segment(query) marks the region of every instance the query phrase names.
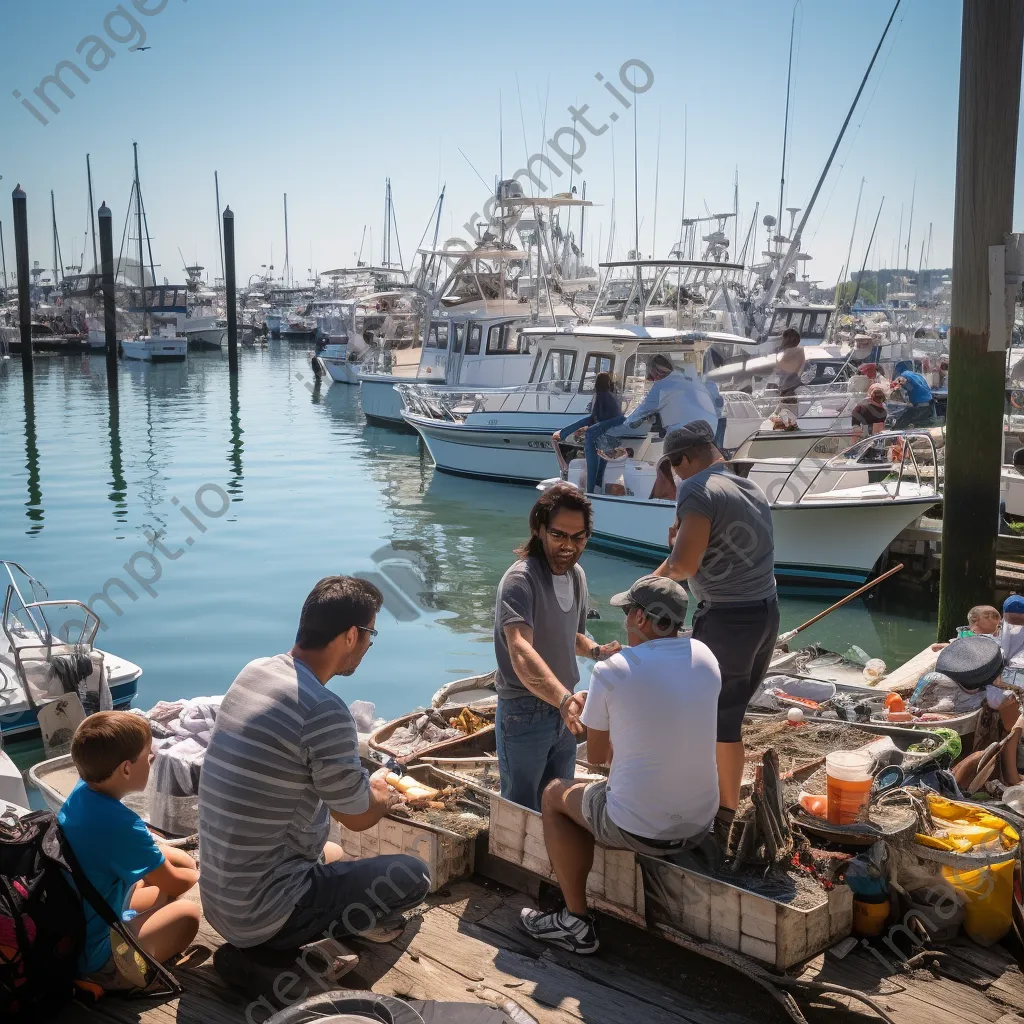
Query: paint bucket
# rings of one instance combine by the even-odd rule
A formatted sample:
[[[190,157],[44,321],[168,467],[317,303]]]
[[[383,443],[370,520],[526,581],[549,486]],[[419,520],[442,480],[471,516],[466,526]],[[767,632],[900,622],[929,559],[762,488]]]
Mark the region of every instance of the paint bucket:
[[[887,893],[855,896],[853,903],[853,921],[852,930],[854,935],[858,937],[877,937],[884,931],[890,912],[890,899]]]
[[[849,751],[835,751],[826,756],[826,766],[828,809],[828,821],[833,824],[851,824],[858,820],[861,810],[867,805],[873,778],[871,773],[873,759],[870,753],[862,750]]]

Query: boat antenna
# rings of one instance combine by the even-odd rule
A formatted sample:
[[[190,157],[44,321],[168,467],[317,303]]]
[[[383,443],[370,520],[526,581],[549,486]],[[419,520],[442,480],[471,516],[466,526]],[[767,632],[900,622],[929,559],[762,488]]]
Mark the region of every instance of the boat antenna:
[[[285,260],[283,274],[283,280],[286,287],[290,287],[290,278],[291,274],[288,229],[287,193],[283,193],[285,239]]]
[[[902,0],[896,0],[895,4],[863,77],[832,149],[795,233],[786,256],[781,262],[771,285],[762,300],[762,305],[767,306],[773,301],[779,290],[786,275],[791,268],[799,251],[799,245],[802,233],[839,148],[876,61]]]
[[[791,29],[789,47],[784,128],[778,209],[777,231],[781,236],[782,224],[781,216],[783,208],[785,184],[785,172],[787,151],[791,88],[793,46],[795,30],[795,16],[800,0],[795,0],[791,18]]]
[[[225,282],[225,272],[224,251],[222,233],[222,214],[219,196],[219,182],[218,173],[215,169],[214,175],[215,179],[215,192],[217,212],[217,224],[221,271],[221,279]]]
[[[96,271],[99,266],[99,262],[97,252],[97,246],[95,212],[92,185],[90,154],[87,154],[87,174],[91,231],[92,246],[94,261],[93,270]]]
[[[357,267],[361,264],[362,258],[363,248],[364,248],[367,226],[364,224],[361,241],[360,249],[357,255]]]
[[[59,249],[55,211],[55,205],[54,192],[51,188],[51,206],[52,228],[54,289],[56,290],[60,282],[61,260]]]
[[[8,288],[8,281],[4,246],[3,239],[3,230],[2,221],[0,221],[0,263],[2,263],[2,269],[4,284],[5,299]]]
[[[634,256],[636,260],[640,260],[639,241],[638,192],[638,157],[637,134],[637,113],[638,103],[635,97],[633,106],[634,114],[634,229]],[[640,303],[640,324],[644,324],[646,303],[643,291],[641,268],[637,264],[636,272],[638,291],[638,296]],[[634,94],[636,91],[636,71],[634,67],[633,71],[634,83]]]
[[[847,257],[842,268],[840,282],[843,287],[845,293],[845,284],[848,278],[850,267],[850,263],[859,213],[864,184],[866,179],[862,177],[858,194],[858,199],[856,205]]]
[[[685,207],[687,176],[688,154],[687,134],[688,128],[688,116],[686,104],[684,106],[684,126],[682,188],[682,197],[680,218],[679,243],[681,258],[685,255],[683,252],[683,236],[685,228]]]
[[[896,244],[893,261],[894,265],[894,270],[898,269],[899,256],[902,251],[902,230],[904,207],[904,203],[901,202],[901,209],[899,229]]]
[[[906,249],[906,257],[905,261],[906,267],[909,272],[910,264],[910,250],[912,226],[914,209],[916,194],[916,172],[915,174],[912,189],[912,198],[908,224],[908,231]]]
[[[660,166],[661,122],[661,113],[659,109],[657,144],[656,151],[656,167],[654,193],[654,203],[652,237],[652,258],[658,253],[656,241],[657,221],[658,192],[659,190]]]
[[[853,297],[851,301],[851,307],[856,303],[864,277],[865,270],[876,232],[885,197],[883,196],[881,200],[871,234],[869,238],[857,283]]]

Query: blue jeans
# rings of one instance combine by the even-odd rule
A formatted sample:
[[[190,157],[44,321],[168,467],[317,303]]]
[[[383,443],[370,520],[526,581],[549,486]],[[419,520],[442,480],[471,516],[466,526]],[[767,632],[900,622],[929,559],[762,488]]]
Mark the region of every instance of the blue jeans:
[[[589,416],[577,421],[559,431],[559,437],[563,440],[580,429],[586,427],[584,448],[587,468],[587,492],[593,492],[603,481],[606,463],[599,455],[597,441],[603,433],[625,422],[625,416],[618,416],[591,425]]]
[[[552,779],[573,779],[575,772],[576,740],[564,723],[558,709],[530,694],[517,698],[499,698],[496,719],[496,741],[502,797],[537,811],[541,808],[541,793]]]

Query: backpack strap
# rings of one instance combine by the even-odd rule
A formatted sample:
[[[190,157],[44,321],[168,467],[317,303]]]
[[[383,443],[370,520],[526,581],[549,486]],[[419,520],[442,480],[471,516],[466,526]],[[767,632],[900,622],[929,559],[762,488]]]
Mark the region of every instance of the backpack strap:
[[[144,949],[127,927],[85,875],[70,844],[57,825],[62,842],[62,850],[73,880],[80,893],[107,926],[116,931],[146,962],[169,988],[172,994],[181,995],[185,990],[172,973]]]

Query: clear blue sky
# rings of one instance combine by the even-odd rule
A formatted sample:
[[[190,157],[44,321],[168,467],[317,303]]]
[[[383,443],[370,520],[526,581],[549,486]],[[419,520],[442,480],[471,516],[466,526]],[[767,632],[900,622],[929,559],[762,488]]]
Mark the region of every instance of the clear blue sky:
[[[671,0],[628,7],[603,0],[574,5],[393,2],[385,5],[318,0],[173,0],[147,18],[122,1],[145,30],[148,50],[128,52],[137,32],[123,17],[104,23],[114,0],[6,1],[0,113],[0,173],[5,197],[19,181],[28,192],[32,258],[51,265],[49,191],[54,189],[65,264],[78,260],[87,213],[85,154],[91,152],[95,197],[113,208],[117,248],[131,187],[131,141],[139,142],[143,187],[158,274],[181,280],[179,253],[212,269],[217,260],[213,172],[219,171],[222,201],[236,213],[239,277],[243,281],[263,263],[283,264],[282,193],[288,192],[292,264],[297,274],[351,264],[366,224],[379,258],[385,176],[391,177],[405,263],[426,225],[441,182],[449,185],[441,236],[454,235],[489,194],[469,163],[489,185],[499,172],[499,108],[504,113],[504,173],[516,171],[541,146],[544,104],[548,137],[572,120],[567,107],[587,103],[596,129],[621,110],[615,129],[591,138],[580,160],[589,197],[601,204],[587,226],[587,250],[594,257],[600,230],[604,257],[615,194],[617,256],[632,244],[633,204],[633,118],[594,76],[617,84],[622,63],[636,58],[652,68],[654,83],[637,101],[640,249],[664,255],[678,233],[683,180],[684,109],[688,120],[687,214],[731,210],[736,168],[743,233],[758,201],[761,214],[777,210],[791,4],[788,0],[732,0],[722,3]],[[916,267],[929,224],[933,224],[931,266],[950,265],[961,5],[955,0],[905,0],[805,234],[812,276],[832,284],[846,256],[861,177],[866,179],[852,263],[858,267],[879,200],[886,195],[873,265],[890,265],[903,209],[903,252],[916,176],[910,264]],[[892,0],[806,0],[798,7],[786,205],[805,204],[887,18]],[[48,110],[32,92],[61,60],[74,60],[90,78],[88,85],[65,73],[75,98],[47,90],[61,112]],[[90,33],[101,37],[115,54],[101,71],[88,70],[75,47]],[[13,262],[10,205],[0,202],[9,269]],[[51,119],[44,127],[11,94],[17,89]],[[152,11],[162,0],[135,0]],[[554,186],[567,188],[568,170]]]

